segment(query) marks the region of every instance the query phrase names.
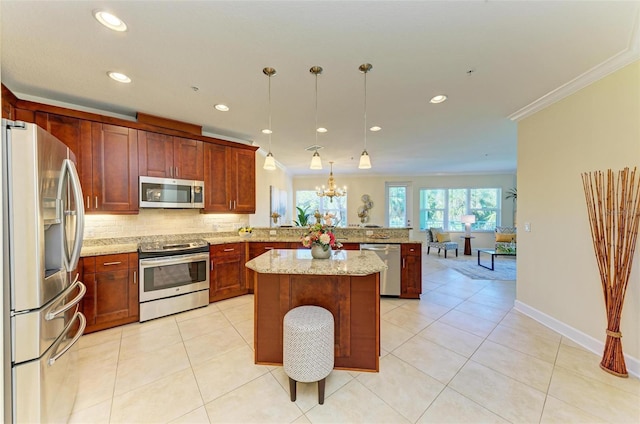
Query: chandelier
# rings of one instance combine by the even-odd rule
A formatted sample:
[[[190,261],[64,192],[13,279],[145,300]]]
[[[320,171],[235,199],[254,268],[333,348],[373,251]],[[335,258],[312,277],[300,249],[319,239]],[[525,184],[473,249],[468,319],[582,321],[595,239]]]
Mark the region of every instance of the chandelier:
[[[347,187],[345,186],[341,188],[337,187],[333,176],[332,169],[333,161],[330,161],[330,173],[328,181],[328,186],[326,189],[324,185],[321,187],[316,187],[316,194],[320,197],[329,197],[331,203],[334,197],[341,197],[347,195]]]

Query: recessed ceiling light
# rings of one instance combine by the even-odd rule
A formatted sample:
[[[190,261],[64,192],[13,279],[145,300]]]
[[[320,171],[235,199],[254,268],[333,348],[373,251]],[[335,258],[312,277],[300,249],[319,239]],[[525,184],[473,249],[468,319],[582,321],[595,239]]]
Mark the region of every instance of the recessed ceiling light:
[[[118,72],[111,71],[107,73],[109,77],[118,82],[125,83],[130,83],[132,80],[126,75],[122,73]]]
[[[272,130],[268,129],[263,129],[261,132],[264,134],[272,134]]]
[[[371,128],[370,126],[370,131],[375,132],[380,131],[382,128],[378,126],[372,126]]]
[[[323,127],[319,127],[318,129],[317,127],[317,132],[320,133],[326,133],[328,130],[327,129]]]
[[[229,111],[229,107],[223,104],[218,104],[214,105],[215,109],[219,111],[225,112]]]
[[[441,103],[447,100],[447,96],[445,95],[437,95],[432,98],[431,97],[430,103],[436,104]]]
[[[100,10],[96,10],[98,11],[94,11],[94,16],[101,24],[110,29],[115,31],[122,32],[127,31],[127,25],[121,19],[114,15],[108,12]]]

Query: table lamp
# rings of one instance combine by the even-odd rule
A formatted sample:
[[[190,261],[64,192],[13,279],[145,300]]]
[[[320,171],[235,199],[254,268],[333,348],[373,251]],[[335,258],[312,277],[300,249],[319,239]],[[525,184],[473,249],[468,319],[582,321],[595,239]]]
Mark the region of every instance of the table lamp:
[[[475,223],[476,221],[475,215],[462,215],[461,218],[461,222],[465,224],[465,235],[466,237],[470,237],[471,233],[471,224]]]

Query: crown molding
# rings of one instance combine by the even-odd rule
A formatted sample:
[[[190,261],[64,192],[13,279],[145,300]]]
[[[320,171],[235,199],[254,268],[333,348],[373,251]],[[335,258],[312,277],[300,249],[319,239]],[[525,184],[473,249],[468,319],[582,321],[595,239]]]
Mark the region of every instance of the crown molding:
[[[628,47],[622,51],[566,83],[534,101],[508,116],[511,121],[518,121],[527,117],[571,95],[585,87],[611,74],[640,59],[640,12],[637,16]]]

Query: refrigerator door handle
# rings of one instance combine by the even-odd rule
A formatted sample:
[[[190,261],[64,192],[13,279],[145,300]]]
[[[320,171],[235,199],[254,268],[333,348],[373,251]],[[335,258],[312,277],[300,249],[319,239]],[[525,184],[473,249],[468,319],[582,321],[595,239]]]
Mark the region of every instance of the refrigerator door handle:
[[[61,351],[51,355],[47,361],[47,365],[51,366],[71,348],[80,338],[83,334],[86,327],[86,319],[81,312],[76,312],[74,319],[71,320],[65,329],[63,335],[58,339],[63,341],[64,337],[67,333],[72,327],[73,322],[78,319],[80,323],[77,333]],[[53,351],[54,353],[57,349],[57,345]]]
[[[45,317],[45,320],[49,321],[54,319],[57,316],[67,311],[77,305],[81,301],[84,296],[86,292],[86,286],[82,282],[78,281],[78,276],[77,274],[74,283],[68,288],[67,288],[61,297],[63,301],[67,294],[74,290],[76,287],[80,287],[80,293],[72,300],[61,308],[53,311],[48,312]]]
[[[75,216],[76,214],[76,233],[74,239],[74,245],[69,258],[67,258],[65,253],[65,263],[69,272],[76,268],[79,260],[83,241],[84,225],[84,201],[79,178],[74,164],[70,159],[65,159],[64,162],[65,172],[68,172],[70,179],[74,200],[76,207]]]

